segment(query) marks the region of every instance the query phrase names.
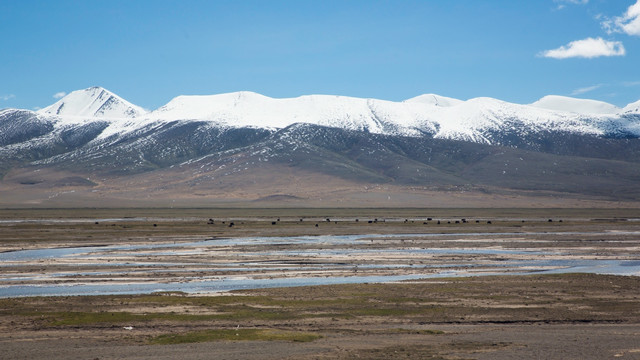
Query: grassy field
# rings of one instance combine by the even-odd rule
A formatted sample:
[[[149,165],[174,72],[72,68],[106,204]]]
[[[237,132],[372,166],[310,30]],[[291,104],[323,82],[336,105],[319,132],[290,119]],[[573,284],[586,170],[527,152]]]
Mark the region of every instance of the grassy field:
[[[306,342],[322,343],[325,350],[318,352],[311,346],[305,358],[433,358],[454,359],[453,354],[465,353],[465,358],[475,358],[475,353],[517,355],[528,339],[506,341],[496,334],[492,340],[463,341],[459,327],[467,326],[495,331],[496,326],[506,329],[519,326],[537,327],[570,326],[577,330],[600,324],[617,325],[618,335],[627,331],[629,325],[637,332],[640,321],[640,278],[582,274],[488,277],[445,279],[412,283],[346,285],[239,291],[223,296],[188,296],[178,293],[146,295],[0,299],[0,342],[6,349],[10,341],[34,341],[36,345],[42,337],[58,339],[58,347],[75,343],[66,338],[73,334],[98,342],[120,346],[137,345],[138,349],[187,343],[232,342],[274,342],[284,346],[304,346]],[[326,351],[327,343],[344,345],[346,352]],[[385,341],[376,346],[368,342],[380,338],[394,339],[395,345]],[[599,342],[611,341],[616,347],[621,344],[601,333]],[[609,348],[602,355],[612,355]],[[425,346],[425,340],[434,346]]]

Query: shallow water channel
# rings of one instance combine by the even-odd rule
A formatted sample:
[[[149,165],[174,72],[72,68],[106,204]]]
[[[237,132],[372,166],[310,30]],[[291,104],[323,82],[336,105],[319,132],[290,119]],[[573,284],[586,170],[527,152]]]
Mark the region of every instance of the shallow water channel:
[[[603,232],[599,233],[505,233],[483,234],[475,233],[272,237],[230,238],[188,242],[164,242],[129,245],[58,248],[16,251],[0,253],[0,297],[127,294],[178,291],[189,293],[212,293],[230,290],[349,283],[388,282],[434,278],[504,274],[528,274],[581,272],[640,276],[640,260],[635,243],[625,243],[624,235],[637,237],[640,233]],[[580,238],[586,246],[566,246],[558,238]]]

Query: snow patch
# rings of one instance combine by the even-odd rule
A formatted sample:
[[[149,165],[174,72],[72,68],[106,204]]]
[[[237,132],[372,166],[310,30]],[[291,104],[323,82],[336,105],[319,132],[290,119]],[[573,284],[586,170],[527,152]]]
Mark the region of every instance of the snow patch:
[[[434,105],[434,106],[447,107],[458,105],[464,102],[464,101],[458,99],[446,97],[434,94],[425,94],[403,101],[409,103],[418,103]]]
[[[37,113],[55,119],[56,126],[69,126],[99,120],[110,123],[99,138],[104,138],[160,125],[173,121],[205,121],[215,127],[236,128],[246,127],[273,130],[281,129],[296,124],[309,124],[395,136],[429,136],[491,144],[495,133],[521,134],[544,131],[563,131],[573,133],[598,135],[617,133],[640,136],[640,117],[628,115],[640,113],[640,100],[621,109],[604,102],[558,96],[546,96],[531,105],[520,105],[485,97],[476,98],[465,101],[432,94],[425,94],[400,102],[329,95],[309,95],[292,98],[273,98],[247,91],[213,95],[181,95],[154,111],[148,113],[105,89],[96,87],[75,91]]]
[[[621,112],[624,113],[629,113],[640,114],[640,100],[629,104],[623,108]]]
[[[596,114],[617,114],[621,109],[611,104],[600,101],[585,99],[581,99],[555,95],[548,95],[531,104],[531,106],[552,110],[568,112],[587,115]]]

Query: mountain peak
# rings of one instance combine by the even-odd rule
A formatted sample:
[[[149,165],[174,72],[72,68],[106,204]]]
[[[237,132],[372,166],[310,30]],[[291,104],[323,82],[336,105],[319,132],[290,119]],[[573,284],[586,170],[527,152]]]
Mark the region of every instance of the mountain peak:
[[[88,88],[74,91],[68,94],[55,103],[38,111],[40,114],[76,117],[122,118],[133,118],[145,114],[145,110],[123,99],[110,91],[98,86]]]
[[[458,99],[447,97],[442,96],[435,94],[424,94],[406,100],[403,102],[410,103],[415,103],[428,104],[441,107],[449,107],[461,104],[463,101]]]
[[[531,106],[542,108],[550,110],[569,112],[586,115],[598,115],[615,114],[621,110],[614,105],[604,102],[595,100],[574,98],[570,97],[555,95],[548,95],[531,104]]]

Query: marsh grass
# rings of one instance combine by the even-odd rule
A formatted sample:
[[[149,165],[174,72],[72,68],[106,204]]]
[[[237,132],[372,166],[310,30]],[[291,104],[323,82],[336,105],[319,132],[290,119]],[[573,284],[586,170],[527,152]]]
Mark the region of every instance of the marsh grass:
[[[639,277],[629,277],[587,274],[560,274],[558,275],[506,276],[440,279],[436,282],[380,284],[352,284],[236,291],[224,296],[188,296],[172,294],[0,299],[0,325],[12,321],[29,323],[38,328],[91,327],[102,327],[144,324],[151,326],[159,323],[199,327],[215,324],[221,327],[242,323],[254,326],[275,327],[284,322],[301,325],[301,329],[312,325],[316,331],[321,323],[324,329],[330,329],[336,325],[385,322],[446,323],[525,322],[633,322],[640,318],[638,289],[640,285]]]
[[[47,320],[50,326],[76,326],[98,324],[116,324],[161,321],[181,322],[224,321],[245,320],[262,321],[290,320],[299,317],[286,312],[278,312],[261,309],[238,309],[222,314],[190,314],[170,312],[168,313],[159,312],[143,314],[124,312],[52,312],[30,313],[24,313],[22,315],[38,317],[42,320]]]
[[[209,330],[195,331],[186,333],[176,334],[165,334],[157,336],[151,339],[149,343],[163,345],[176,344],[206,342],[217,341],[278,341],[301,342],[310,342],[320,338],[320,335],[308,332],[290,331],[285,331],[274,329],[211,329]]]
[[[137,314],[125,312],[54,312],[52,313],[44,313],[40,315],[41,319],[48,319],[51,326],[76,326],[102,324],[110,324],[133,323],[146,322],[162,320],[182,322],[214,320],[214,315],[195,315],[175,313],[163,313]]]

